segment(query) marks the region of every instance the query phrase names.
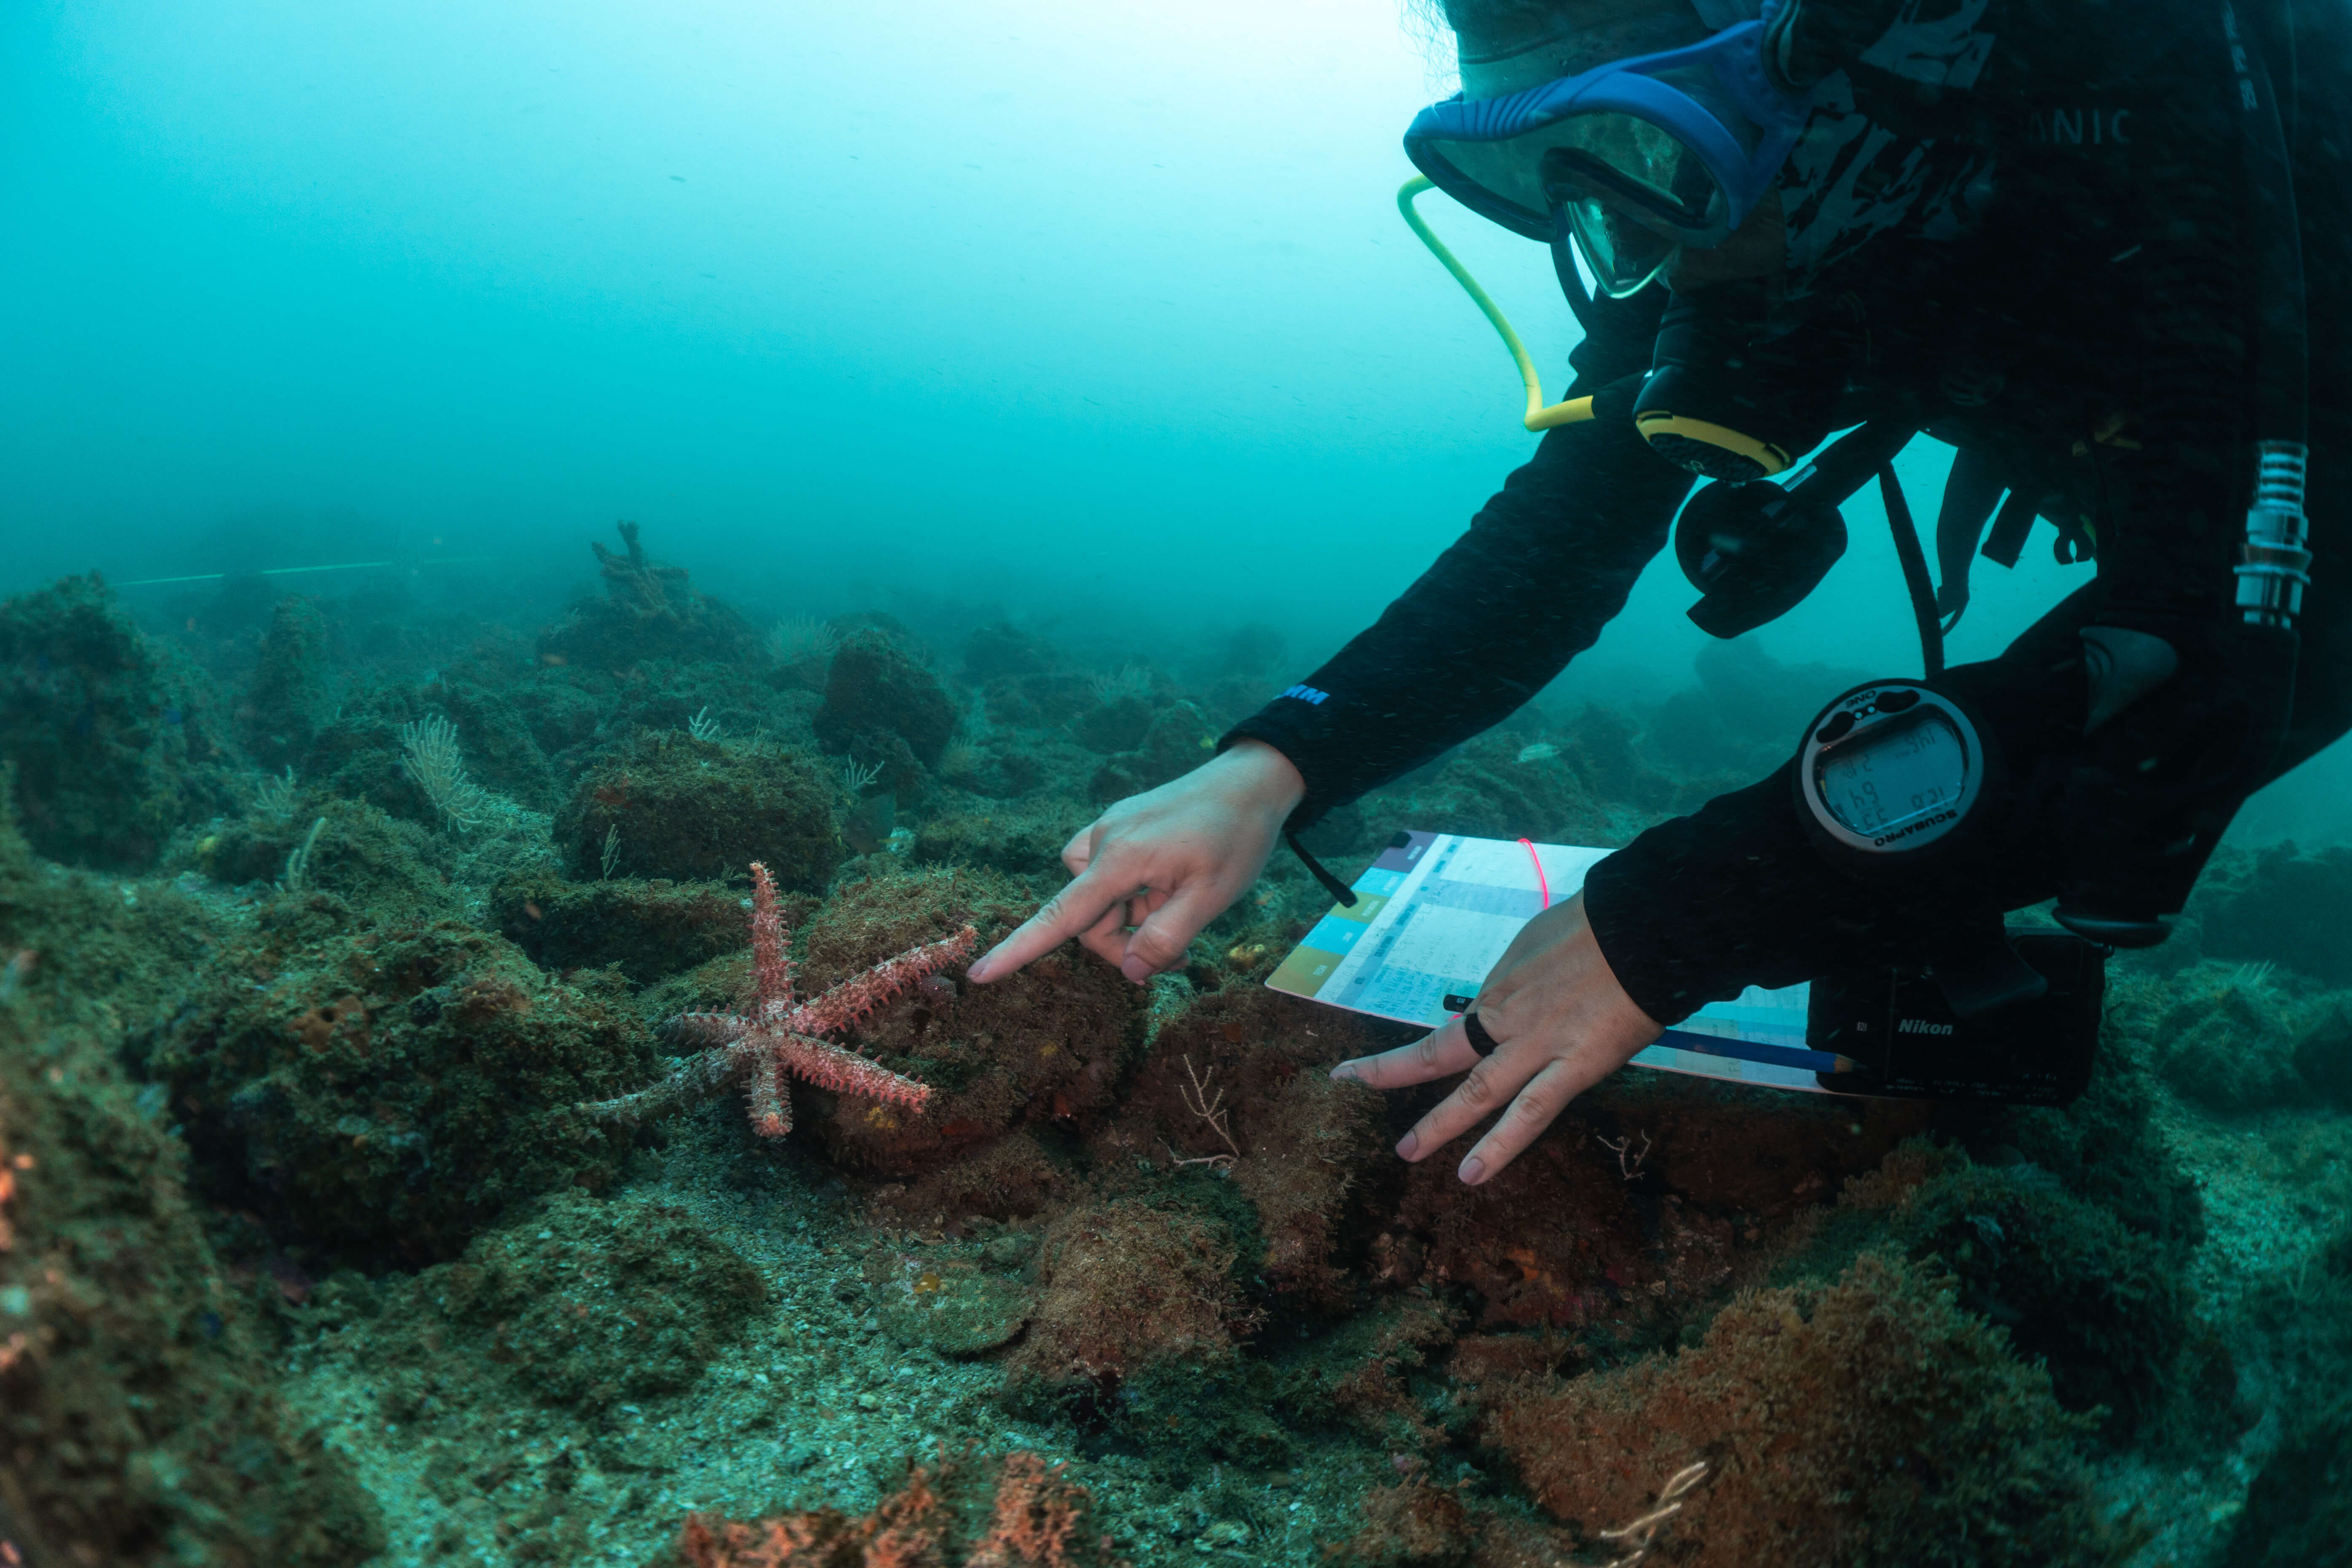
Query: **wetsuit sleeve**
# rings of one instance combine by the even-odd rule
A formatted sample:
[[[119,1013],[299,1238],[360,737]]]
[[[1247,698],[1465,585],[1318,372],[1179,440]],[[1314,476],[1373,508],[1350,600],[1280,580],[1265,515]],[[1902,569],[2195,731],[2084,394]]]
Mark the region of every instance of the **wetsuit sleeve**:
[[[1633,429],[1630,412],[1640,377],[1620,379],[1597,393],[1593,420],[1549,431],[1531,462],[1513,473],[1465,534],[1367,630],[1313,674],[1238,726],[1225,739],[1260,739],[1283,752],[1300,771],[1308,791],[1289,826],[1303,829],[1328,812],[1492,726],[1535,695],[1620,612],[1639,574],[1661,547],[1691,478],[1651,452]]]

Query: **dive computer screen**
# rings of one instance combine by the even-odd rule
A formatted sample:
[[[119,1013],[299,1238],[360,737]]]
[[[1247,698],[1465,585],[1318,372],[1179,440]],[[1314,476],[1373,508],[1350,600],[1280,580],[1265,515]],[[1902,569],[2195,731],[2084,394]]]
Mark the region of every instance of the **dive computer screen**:
[[[1816,761],[1817,791],[1823,805],[1848,832],[1874,838],[1959,801],[1967,779],[1968,757],[1961,737],[1943,714],[1926,708],[1908,722],[1890,722],[1855,734],[1843,745],[1824,752]]]

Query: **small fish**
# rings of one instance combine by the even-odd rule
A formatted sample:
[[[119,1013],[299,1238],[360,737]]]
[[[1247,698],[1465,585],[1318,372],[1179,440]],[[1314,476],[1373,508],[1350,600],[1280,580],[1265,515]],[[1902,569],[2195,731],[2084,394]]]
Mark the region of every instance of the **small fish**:
[[[1520,764],[1554,758],[1559,755],[1559,747],[1549,742],[1540,742],[1525,745],[1517,754],[1516,760]]]

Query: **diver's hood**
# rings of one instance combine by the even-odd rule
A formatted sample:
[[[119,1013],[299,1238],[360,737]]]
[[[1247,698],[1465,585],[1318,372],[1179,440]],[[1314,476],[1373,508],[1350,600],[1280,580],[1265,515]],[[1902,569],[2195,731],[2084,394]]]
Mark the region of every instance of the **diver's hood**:
[[[1555,4],[1508,5],[1473,1],[1448,5],[1448,20],[1455,34],[1463,97],[1473,101],[1496,98],[1581,73],[1611,61],[1691,44],[1721,29],[1760,16],[1764,0],[1555,0]]]

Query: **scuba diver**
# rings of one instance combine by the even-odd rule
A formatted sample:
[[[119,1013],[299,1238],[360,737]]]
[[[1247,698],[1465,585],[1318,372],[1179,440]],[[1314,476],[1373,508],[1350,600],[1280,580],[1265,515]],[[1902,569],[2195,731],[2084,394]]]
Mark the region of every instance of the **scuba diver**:
[[[1547,405],[1521,353],[1538,447],[1453,545],[1364,633],[1226,736],[1216,757],[1173,783],[1112,805],[1064,851],[1075,879],[970,972],[985,983],[1076,937],[1137,982],[1181,962],[1189,941],[1256,879],[1277,841],[1506,718],[1591,645],[1668,540],[1702,597],[1691,616],[1715,636],[1736,636],[1793,606],[1844,548],[1838,503],[1874,478],[1882,486],[1921,629],[1927,679],[1875,681],[1832,702],[1775,774],[1644,832],[1523,929],[1464,1013],[1416,1043],[1333,1069],[1382,1089],[1468,1074],[1397,1146],[1417,1161],[1495,1116],[1458,1166],[1464,1182],[1489,1179],[1580,1093],[1704,1004],[1868,963],[1925,966],[1959,1016],[1992,1016],[2042,985],[2004,935],[2002,914],[2056,899],[2055,919],[2093,952],[2158,942],[2243,798],[2352,728],[2351,370],[2352,6],[2325,0],[1449,0],[1463,91],[1413,121],[1404,149],[1429,185],[1550,251],[1583,332],[1567,399]],[[1992,660],[1942,668],[1939,637],[1964,606],[1971,556],[2011,563],[2038,519],[2097,572]],[[1958,449],[1935,531],[1943,583],[1932,589],[1889,460],[1922,432]]]

